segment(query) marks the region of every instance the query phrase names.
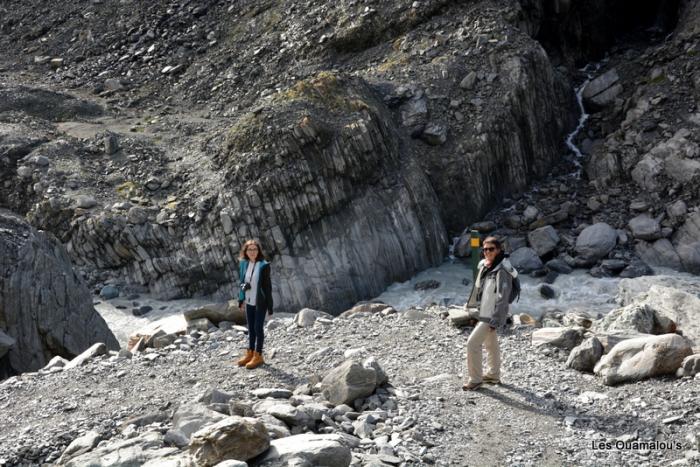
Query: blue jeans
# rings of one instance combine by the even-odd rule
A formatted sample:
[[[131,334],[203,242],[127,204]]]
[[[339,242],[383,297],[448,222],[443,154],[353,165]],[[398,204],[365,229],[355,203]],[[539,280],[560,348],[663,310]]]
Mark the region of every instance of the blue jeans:
[[[264,338],[264,325],[266,312],[263,310],[257,311],[256,307],[246,304],[246,313],[249,336],[249,349],[254,350],[259,353],[262,353]]]

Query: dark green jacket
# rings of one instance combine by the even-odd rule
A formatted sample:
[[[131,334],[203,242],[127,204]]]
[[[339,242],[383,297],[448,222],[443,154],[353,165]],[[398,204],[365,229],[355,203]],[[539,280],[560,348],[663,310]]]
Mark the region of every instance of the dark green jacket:
[[[259,311],[266,311],[271,315],[273,312],[273,304],[272,289],[270,275],[270,265],[267,261],[263,260],[261,262],[256,301],[256,309]],[[239,265],[239,293],[238,297],[239,305],[245,302],[245,293],[240,287],[244,283],[246,270],[247,270],[249,262],[248,260],[241,260]]]

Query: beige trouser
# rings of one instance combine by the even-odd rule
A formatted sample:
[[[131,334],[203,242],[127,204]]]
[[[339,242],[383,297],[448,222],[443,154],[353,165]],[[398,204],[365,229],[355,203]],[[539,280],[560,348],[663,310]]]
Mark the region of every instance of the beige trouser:
[[[487,378],[500,379],[500,366],[501,362],[496,330],[490,328],[488,324],[483,322],[479,322],[470,335],[467,342],[467,353],[468,383],[481,383],[483,380],[482,345],[486,348],[488,369],[487,374]]]

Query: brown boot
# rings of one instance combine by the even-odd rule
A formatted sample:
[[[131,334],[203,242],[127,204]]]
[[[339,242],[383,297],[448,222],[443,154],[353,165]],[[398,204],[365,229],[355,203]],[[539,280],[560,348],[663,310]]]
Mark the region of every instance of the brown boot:
[[[253,358],[254,356],[254,351],[250,349],[248,349],[243,357],[237,361],[238,366],[244,366],[250,362]]]
[[[255,352],[253,357],[246,366],[247,369],[254,369],[263,364],[264,364],[264,361],[261,353]]]

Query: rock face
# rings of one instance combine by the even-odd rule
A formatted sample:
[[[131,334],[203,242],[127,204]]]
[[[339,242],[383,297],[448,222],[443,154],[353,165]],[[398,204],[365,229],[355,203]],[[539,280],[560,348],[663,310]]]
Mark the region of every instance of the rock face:
[[[613,385],[624,382],[636,381],[659,375],[674,374],[681,365],[685,357],[693,354],[692,347],[689,341],[684,337],[674,334],[666,334],[661,336],[644,337],[626,340],[614,346],[609,353],[602,358],[595,367],[594,372],[603,378],[603,382],[607,385]]]
[[[92,306],[92,299],[86,287],[73,271],[65,250],[56,240],[35,230],[19,217],[6,210],[0,210],[0,268],[5,272],[0,278],[0,329],[15,341],[6,356],[12,369],[21,372],[41,369],[54,356],[59,355],[68,358],[73,358],[95,343],[102,342],[110,349],[118,349],[119,345],[104,321]]]
[[[335,314],[442,260],[447,246],[445,227],[454,231],[477,219],[508,193],[522,191],[533,178],[545,176],[561,157],[561,140],[575,122],[575,103],[565,73],[553,66],[541,44],[512,24],[521,7],[514,3],[502,11],[440,0],[409,8],[402,1],[383,2],[371,11],[335,3],[309,4],[309,13],[299,14],[289,1],[273,3],[264,15],[279,19],[276,33],[264,28],[253,35],[232,30],[234,40],[217,42],[216,24],[231,11],[223,4],[208,4],[195,15],[158,4],[143,15],[128,11],[115,32],[143,41],[131,57],[150,56],[137,77],[126,79],[125,60],[97,60],[86,63],[84,58],[105,52],[85,42],[78,54],[60,61],[60,74],[88,76],[94,90],[120,98],[125,91],[171,93],[180,88],[185,100],[217,102],[211,119],[222,118],[204,139],[183,137],[179,125],[196,134],[201,129],[179,122],[173,158],[183,157],[184,164],[171,164],[160,150],[117,133],[118,145],[104,143],[112,140],[108,128],[89,144],[68,136],[61,147],[52,134],[36,148],[23,148],[50,165],[41,167],[8,165],[7,182],[30,187],[19,212],[28,214],[35,226],[52,232],[65,242],[77,266],[147,288],[164,299],[213,293],[215,300],[230,299],[235,292],[237,251],[244,239],[259,237],[273,261],[274,298],[279,311],[295,311],[307,306]],[[382,56],[354,61],[341,71],[329,72],[328,56],[365,50],[381,44],[389,46]],[[211,38],[177,64],[165,51],[200,41],[194,32],[211,30]],[[443,15],[445,36],[420,55],[418,37],[431,33],[436,14]],[[132,28],[159,29],[163,20],[184,35],[149,34],[137,39]],[[96,164],[68,181],[56,175],[69,173],[84,153]],[[90,22],[110,21],[112,12],[95,3]],[[41,114],[27,110],[33,118],[54,121],[73,117],[75,113]],[[243,16],[263,13],[249,4],[234,12]],[[322,34],[313,16],[326,18],[330,31]],[[291,73],[286,60],[307,64]],[[127,157],[132,164],[122,172],[118,158]],[[226,72],[212,63],[232,62]],[[79,27],[72,19],[61,27]],[[71,55],[62,42],[53,45]],[[308,34],[298,38],[300,23]],[[50,150],[63,147],[56,158]],[[88,108],[77,116],[89,118]],[[471,20],[485,14],[489,20]],[[155,87],[137,85],[155,81]]]

